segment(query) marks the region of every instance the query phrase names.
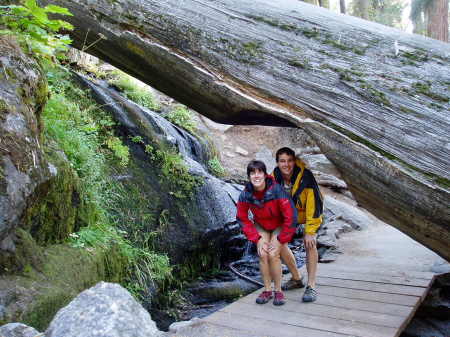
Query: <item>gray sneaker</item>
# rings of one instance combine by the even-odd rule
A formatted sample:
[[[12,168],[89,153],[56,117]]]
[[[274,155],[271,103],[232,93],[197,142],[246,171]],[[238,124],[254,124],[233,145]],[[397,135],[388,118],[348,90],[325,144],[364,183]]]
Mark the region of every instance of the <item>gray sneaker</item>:
[[[317,291],[313,288],[309,286],[307,286],[303,296],[302,299],[303,302],[312,302],[316,301],[317,297]]]
[[[282,285],[282,290],[285,291],[294,289],[301,288],[305,287],[305,285],[302,280],[303,279],[297,280],[291,278],[291,279]]]

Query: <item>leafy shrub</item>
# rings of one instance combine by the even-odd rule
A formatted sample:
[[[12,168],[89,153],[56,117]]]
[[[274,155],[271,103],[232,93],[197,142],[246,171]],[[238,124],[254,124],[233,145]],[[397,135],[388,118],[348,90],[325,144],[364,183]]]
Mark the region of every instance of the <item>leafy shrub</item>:
[[[225,174],[226,173],[219,160],[216,155],[216,157],[208,161],[208,167],[211,173],[218,177],[223,177]]]
[[[46,58],[50,59],[54,56],[60,56],[67,50],[71,40],[67,35],[57,34],[61,29],[70,30],[74,29],[72,25],[62,20],[53,20],[48,18],[48,14],[52,13],[72,16],[68,9],[53,5],[48,5],[42,8],[37,5],[36,0],[26,0],[23,5],[9,5],[0,7],[0,25],[4,25],[9,30],[0,30],[0,34],[10,34],[15,35],[21,44],[27,48],[29,52],[40,58]]]
[[[191,175],[181,156],[177,153],[167,151],[155,150],[152,147],[152,151],[150,154],[151,158],[157,163],[159,163],[163,176],[171,191],[169,193],[179,199],[188,198],[192,197],[195,189],[198,186],[202,183],[202,179],[199,177]],[[148,152],[150,148],[146,148]]]
[[[108,147],[120,161],[120,165],[125,166],[127,166],[129,162],[129,148],[125,145],[123,145],[122,140],[117,137],[111,137],[106,140],[106,143]]]
[[[120,89],[126,96],[128,98],[136,103],[149,109],[155,111],[159,111],[161,108],[160,104],[154,96],[152,92],[146,87],[139,84],[139,82],[132,77],[121,71],[115,71],[112,78],[108,82],[113,85]]]
[[[178,105],[171,111],[164,116],[164,117],[172,123],[177,125],[184,129],[193,135],[196,135],[196,126],[187,107],[180,105]]]

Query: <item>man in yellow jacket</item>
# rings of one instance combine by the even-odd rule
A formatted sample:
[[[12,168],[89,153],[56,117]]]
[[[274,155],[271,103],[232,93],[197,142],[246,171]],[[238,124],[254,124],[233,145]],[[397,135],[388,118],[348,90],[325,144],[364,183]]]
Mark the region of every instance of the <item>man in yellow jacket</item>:
[[[322,197],[317,183],[312,173],[300,159],[296,158],[294,151],[287,147],[283,147],[276,152],[276,158],[277,166],[274,171],[273,175],[278,183],[282,185],[291,197],[298,211],[298,224],[304,224],[304,241],[307,259],[306,264],[308,276],[308,283],[302,299],[305,302],[314,302],[317,298],[317,292],[315,289],[316,275],[318,260],[318,255],[316,243],[316,233],[322,222],[323,214],[323,204]],[[284,290],[304,287],[300,273],[298,271],[295,258],[291,250],[285,244],[281,252],[281,257],[288,267],[291,273],[292,277],[284,286]]]

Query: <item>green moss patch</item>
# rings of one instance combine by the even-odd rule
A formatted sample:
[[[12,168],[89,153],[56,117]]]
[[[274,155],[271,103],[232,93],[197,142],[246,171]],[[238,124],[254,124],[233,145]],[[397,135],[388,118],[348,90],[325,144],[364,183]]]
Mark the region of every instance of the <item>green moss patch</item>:
[[[442,95],[434,91],[432,91],[432,86],[431,81],[426,81],[420,82],[420,81],[413,84],[412,83],[412,87],[417,93],[422,94],[431,98],[435,100],[447,103],[450,101],[450,97]]]
[[[54,245],[45,250],[45,261],[39,267],[39,271],[35,269],[28,269],[25,273],[25,277],[22,281],[26,286],[33,285],[37,292],[30,306],[23,314],[21,321],[26,324],[35,328],[40,331],[44,331],[58,310],[67,304],[82,291],[94,285],[101,280],[116,282],[121,281],[121,276],[124,275],[125,264],[123,260],[115,247],[104,251],[96,249],[82,249],[72,248],[65,245]]]

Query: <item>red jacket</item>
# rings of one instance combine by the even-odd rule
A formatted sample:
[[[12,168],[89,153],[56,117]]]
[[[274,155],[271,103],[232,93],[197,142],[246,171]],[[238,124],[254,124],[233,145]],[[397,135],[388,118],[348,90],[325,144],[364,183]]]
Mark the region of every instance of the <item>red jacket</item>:
[[[237,220],[248,240],[257,243],[260,237],[260,235],[255,227],[255,222],[267,230],[273,230],[279,227],[283,227],[277,238],[281,244],[289,242],[296,231],[297,219],[297,211],[291,199],[282,187],[276,182],[272,176],[267,176],[266,181],[266,188],[263,199],[259,200],[254,197],[252,184],[248,183],[245,188],[241,193],[237,205]],[[249,209],[253,215],[253,221],[249,219]]]

